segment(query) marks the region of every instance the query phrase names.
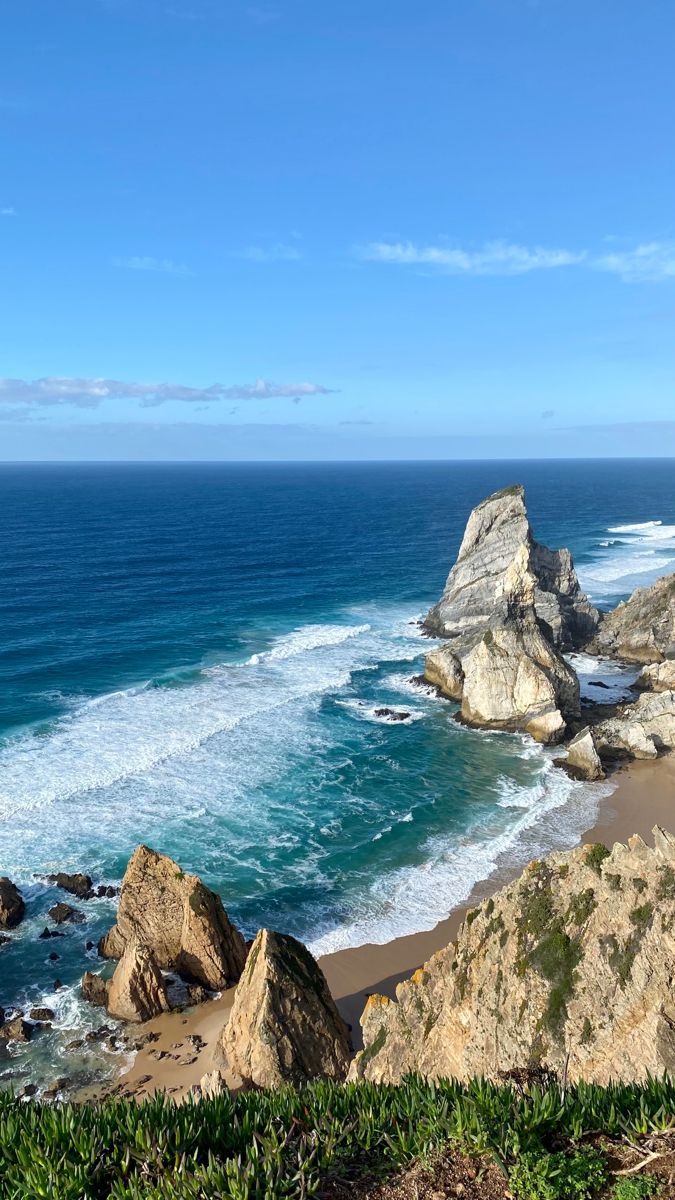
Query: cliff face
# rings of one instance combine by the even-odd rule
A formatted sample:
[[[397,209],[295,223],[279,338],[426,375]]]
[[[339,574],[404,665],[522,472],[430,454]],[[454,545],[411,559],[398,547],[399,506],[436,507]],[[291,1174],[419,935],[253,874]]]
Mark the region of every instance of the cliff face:
[[[514,485],[487,498],[473,510],[469,518],[456,563],[450,571],[441,601],[429,611],[424,623],[429,632],[441,637],[475,640],[487,629],[503,622],[509,611],[509,596],[513,589],[508,577],[517,559],[521,571],[530,573],[533,580],[533,601],[537,617],[549,641],[562,648],[575,648],[591,638],[599,619],[598,614],[581,591],[571,557],[567,550],[551,550],[535,542],[530,528],[522,485]]]
[[[675,838],[656,827],[654,849],[637,837],[609,852],[602,846],[586,846],[530,864],[520,879],[467,915],[455,943],[437,954],[397,989],[397,1001],[372,995],[363,1014],[364,1048],[352,1065],[349,1077],[394,1082],[413,1070],[429,1077],[493,1075],[508,1069],[540,1064],[567,1071],[569,1078],[606,1083],[613,1078],[635,1080],[675,1070]]]
[[[675,574],[658,579],[650,588],[638,588],[629,599],[604,616],[601,624],[589,647],[590,652],[613,655],[632,661],[650,663],[657,663],[675,657]]]

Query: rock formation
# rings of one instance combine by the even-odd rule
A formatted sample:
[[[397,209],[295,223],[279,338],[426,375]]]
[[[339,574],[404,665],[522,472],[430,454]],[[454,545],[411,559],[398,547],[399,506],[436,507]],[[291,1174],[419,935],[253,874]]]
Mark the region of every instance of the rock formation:
[[[365,1048],[353,1062],[349,1077],[394,1082],[413,1070],[429,1077],[486,1075],[491,1078],[508,1069],[539,1065],[567,1071],[568,1077],[606,1084],[610,1079],[639,1080],[675,1071],[675,837],[655,827],[653,849],[636,836],[608,851],[602,846],[586,846],[531,863],[521,877],[468,914],[454,943],[439,953],[396,989],[396,1002],[381,996],[370,997],[362,1018]]]
[[[522,485],[513,485],[487,498],[473,510],[469,518],[456,562],[449,574],[441,600],[427,615],[424,625],[434,636],[478,640],[487,629],[502,624],[508,612],[514,561],[518,559],[519,571],[532,575],[536,616],[549,640],[562,649],[577,647],[590,639],[598,623],[599,615],[581,591],[571,557],[567,550],[553,551],[535,542],[529,524]]]
[[[588,726],[580,731],[567,745],[567,757],[563,760],[556,760],[557,765],[561,765],[573,778],[591,781],[603,779],[605,773],[596,747],[594,735]]]
[[[264,1087],[274,1087],[286,1082],[300,1083],[313,1077],[345,1078],[349,1061],[349,1045],[346,1027],[336,1009],[323,974],[308,950],[292,937],[261,929],[253,943],[244,972],[236,990],[230,1016],[221,1036],[221,1045],[231,1070],[245,1082]]]
[[[103,979],[99,974],[89,971],[85,971],[82,980],[82,994],[84,999],[88,1002],[96,1006],[104,1007],[107,1006],[109,986],[110,981]]]
[[[23,919],[25,912],[25,905],[20,892],[14,883],[6,877],[0,877],[0,928],[5,929],[15,928]]]
[[[665,691],[675,691],[675,659],[668,659],[661,662],[645,665],[642,669],[634,685],[635,690],[660,692]]]
[[[94,895],[91,876],[83,873],[75,873],[71,874],[63,872],[58,872],[47,876],[48,880],[57,887],[73,895],[82,900],[91,899]]]
[[[588,648],[591,653],[611,655],[635,662],[656,663],[675,656],[675,574],[658,579],[651,587],[637,589],[630,598],[605,615]]]
[[[619,706],[615,714],[594,726],[594,735],[599,754],[606,759],[631,757],[641,759],[656,758],[660,752],[675,749],[675,690],[674,691],[642,692],[635,703]]]
[[[231,986],[239,979],[246,959],[246,946],[242,936],[229,920],[219,897],[205,886],[198,876],[184,873],[172,859],[140,845],[131,857],[123,880],[116,924],[100,942],[98,951],[106,958],[121,958],[127,942],[134,939],[150,949],[159,966],[215,989]]]
[[[151,951],[134,938],[127,942],[121,959],[116,968],[108,989],[107,1008],[111,1017],[130,1022],[141,1022],[149,1020],[169,1010],[166,986],[159,966]]]
[[[442,599],[423,622],[428,630],[451,640],[428,654],[423,677],[448,697],[460,703],[462,717],[467,723],[496,728],[525,730],[542,742],[559,741],[569,721],[579,716],[579,686],[575,675],[559,651],[588,639],[600,619],[580,589],[568,551],[552,551],[534,542],[527,517],[522,486],[513,486],[484,500],[470,515],[458,558],[450,573]]]

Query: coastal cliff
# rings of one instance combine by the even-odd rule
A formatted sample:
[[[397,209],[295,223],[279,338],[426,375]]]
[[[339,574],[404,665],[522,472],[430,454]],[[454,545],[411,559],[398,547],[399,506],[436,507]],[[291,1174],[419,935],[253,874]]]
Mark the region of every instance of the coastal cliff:
[[[588,845],[531,863],[516,883],[510,884],[465,917],[456,942],[437,954],[396,989],[396,1001],[373,994],[362,1016],[364,1048],[352,1064],[350,1078],[394,1083],[413,1071],[430,1078],[483,1076],[495,1077],[511,1069],[544,1065],[574,1078],[606,1084],[612,1078],[637,1080],[675,1070],[675,837],[655,827],[653,848],[637,836],[609,851],[602,845]]]

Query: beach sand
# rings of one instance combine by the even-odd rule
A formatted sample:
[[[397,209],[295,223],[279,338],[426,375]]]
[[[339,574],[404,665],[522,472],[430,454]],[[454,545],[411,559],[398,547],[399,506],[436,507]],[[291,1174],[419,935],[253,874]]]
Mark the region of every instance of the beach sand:
[[[475,886],[466,904],[455,909],[431,931],[402,937],[380,946],[371,944],[330,954],[319,960],[337,1004],[345,1020],[352,1026],[352,1039],[356,1050],[361,1044],[359,1018],[369,994],[376,991],[394,997],[396,985],[432,955],[453,940],[467,910],[501,887],[521,871],[505,868]],[[217,1048],[219,1035],[227,1019],[232,1000],[233,989],[189,1012],[168,1014],[137,1028],[140,1037],[150,1034],[153,1039],[139,1051],[132,1067],[118,1081],[123,1090],[142,1098],[164,1089],[178,1099],[184,1097],[203,1075],[219,1063]],[[657,824],[675,833],[675,756],[654,762],[634,762],[614,775],[615,791],[601,802],[595,825],[584,833],[580,842],[625,842],[634,832],[651,842],[651,829]]]

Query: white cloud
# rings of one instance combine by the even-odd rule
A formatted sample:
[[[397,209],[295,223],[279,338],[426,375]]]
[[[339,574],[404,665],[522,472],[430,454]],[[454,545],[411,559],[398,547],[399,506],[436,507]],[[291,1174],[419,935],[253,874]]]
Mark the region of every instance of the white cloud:
[[[418,245],[412,242],[373,242],[357,250],[357,255],[366,260],[392,264],[426,266],[434,268],[442,273],[458,275],[520,275],[534,270],[551,269],[577,264],[585,260],[585,254],[562,249],[555,249],[537,246],[532,248],[499,240],[483,243],[479,249],[471,250],[445,245]]]
[[[193,273],[184,265],[176,263],[169,259],[162,259],[150,256],[132,256],[128,257],[117,257],[113,259],[113,266],[131,270],[164,273],[179,275],[189,275]]]
[[[209,403],[224,400],[266,400],[274,398],[286,398],[296,401],[306,397],[329,395],[332,390],[322,385],[308,382],[284,384],[260,378],[251,384],[226,385],[217,383],[201,388],[177,384],[122,381],[104,378],[47,377],[35,380],[0,378],[0,403],[38,407],[68,405],[81,408],[96,408],[106,399],[136,399],[142,407],[154,407],[170,401],[183,401],[191,403]]]
[[[618,251],[595,258],[592,264],[598,269],[618,275],[624,282],[649,282],[675,279],[675,240],[643,243],[630,250]]]
[[[9,217],[16,216],[16,210],[11,206],[6,206],[1,208],[0,209],[0,216]]]

